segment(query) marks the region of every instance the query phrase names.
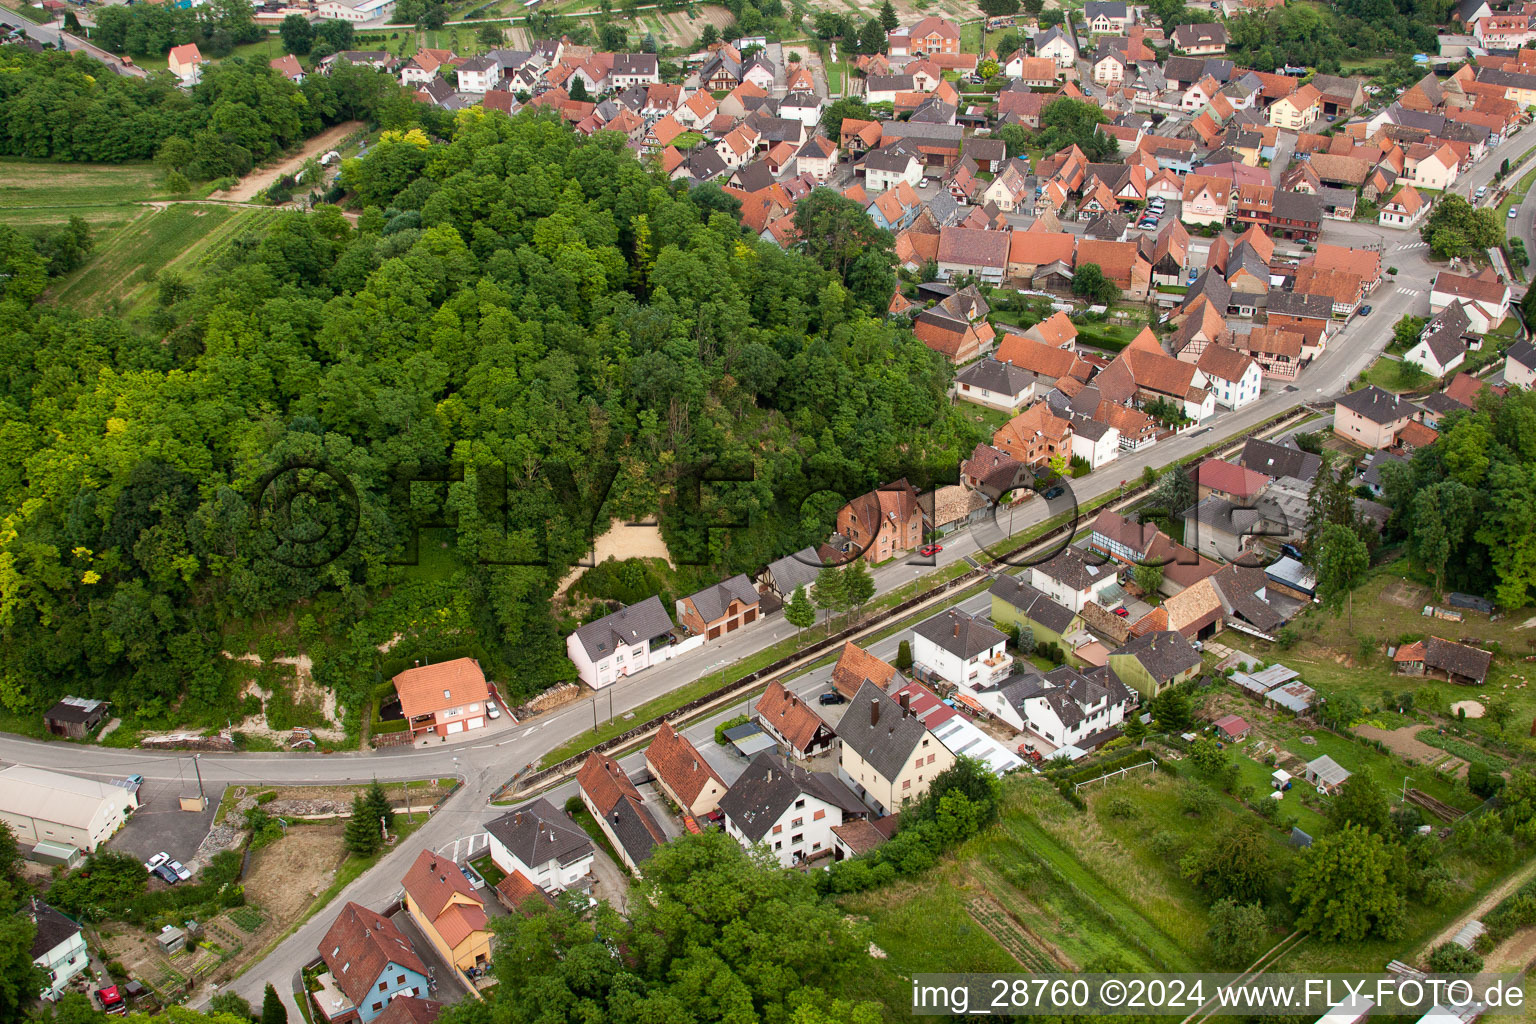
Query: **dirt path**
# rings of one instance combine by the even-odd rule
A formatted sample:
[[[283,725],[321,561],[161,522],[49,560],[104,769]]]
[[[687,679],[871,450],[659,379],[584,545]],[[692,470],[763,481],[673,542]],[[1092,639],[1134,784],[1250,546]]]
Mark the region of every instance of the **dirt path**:
[[[1477,920],[1536,874],[1536,861],[1532,861],[1487,894],[1466,914],[1444,930],[1421,949],[1418,958],[1420,962],[1427,957],[1430,951],[1448,940],[1470,921]],[[1527,936],[1528,943],[1531,936]]]
[[[283,174],[291,173],[301,168],[306,161],[336,147],[347,137],[365,126],[359,121],[350,121],[335,126],[307,141],[298,154],[287,158],[269,168],[260,168],[243,178],[234,188],[214,194],[209,198],[237,202],[247,202],[277,181]]]

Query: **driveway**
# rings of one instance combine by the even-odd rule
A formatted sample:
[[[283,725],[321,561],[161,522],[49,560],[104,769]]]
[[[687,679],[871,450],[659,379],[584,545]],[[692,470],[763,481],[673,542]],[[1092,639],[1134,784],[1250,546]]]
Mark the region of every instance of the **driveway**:
[[[592,872],[594,883],[591,894],[596,899],[605,900],[621,914],[627,914],[629,886],[630,878],[625,870],[612,859],[600,846],[596,850],[592,865]]]
[[[148,779],[140,791],[141,806],[108,844],[108,849],[129,854],[142,861],[147,860],[156,853],[163,851],[190,868],[190,861],[212,826],[214,816],[225,786],[207,786],[208,801],[207,809],[199,813],[179,810],[179,796],[196,794],[196,783],[191,778],[191,764],[187,768],[190,786],[177,779],[162,780]]]

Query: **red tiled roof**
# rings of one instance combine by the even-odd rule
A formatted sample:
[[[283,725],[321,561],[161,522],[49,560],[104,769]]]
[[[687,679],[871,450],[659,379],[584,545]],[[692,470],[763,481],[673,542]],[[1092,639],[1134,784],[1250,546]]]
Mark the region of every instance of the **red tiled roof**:
[[[454,861],[423,849],[402,881],[403,888],[449,947],[454,948],[475,932],[487,929],[487,919],[482,902]]]
[[[691,807],[706,785],[713,781],[718,784],[721,792],[727,788],[725,783],[691,743],[674,729],[670,723],[663,723],[645,753],[645,758],[652,771],[669,790]]]
[[[409,669],[394,677],[393,681],[401,702],[402,714],[408,719],[474,703],[483,704],[490,695],[485,678],[477,662],[471,658],[460,658],[445,662]]]

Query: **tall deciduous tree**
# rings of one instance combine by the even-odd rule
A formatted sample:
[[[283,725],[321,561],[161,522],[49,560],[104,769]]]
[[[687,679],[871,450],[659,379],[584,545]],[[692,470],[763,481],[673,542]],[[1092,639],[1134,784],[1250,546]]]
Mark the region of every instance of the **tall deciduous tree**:
[[[1368,937],[1391,939],[1401,934],[1406,909],[1400,858],[1382,837],[1358,825],[1349,825],[1341,830],[1318,838],[1301,856],[1290,895],[1297,912],[1297,927],[1310,931],[1325,941],[1357,942]]]
[[[1318,592],[1324,603],[1336,612],[1343,605],[1369,564],[1369,552],[1358,533],[1349,527],[1336,524],[1328,524],[1323,529],[1316,548],[1315,561]],[[1348,621],[1352,630],[1352,601]]]

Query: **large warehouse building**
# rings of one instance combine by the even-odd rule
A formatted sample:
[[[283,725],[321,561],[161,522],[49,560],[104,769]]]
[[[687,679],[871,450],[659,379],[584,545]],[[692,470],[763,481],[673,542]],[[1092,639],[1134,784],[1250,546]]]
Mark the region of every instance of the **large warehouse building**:
[[[0,819],[9,825],[20,843],[31,845],[46,842],[68,844],[87,853],[93,852],[117,831],[137,805],[136,795],[128,789],[101,781],[91,780],[22,765],[12,765],[0,770]]]

